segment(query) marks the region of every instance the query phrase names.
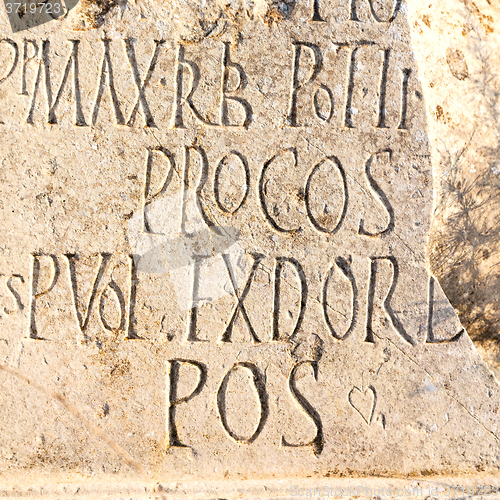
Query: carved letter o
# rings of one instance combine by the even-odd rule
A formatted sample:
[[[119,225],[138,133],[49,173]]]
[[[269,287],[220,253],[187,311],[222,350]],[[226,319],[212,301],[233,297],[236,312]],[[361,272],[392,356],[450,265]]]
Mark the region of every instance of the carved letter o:
[[[226,374],[222,381],[217,393],[217,405],[219,414],[223,428],[232,439],[239,443],[246,444],[250,444],[258,437],[264,426],[268,416],[268,398],[263,377],[259,370],[254,364],[247,362],[240,362],[233,365],[231,369]],[[253,384],[258,396],[260,408],[260,418],[255,430],[251,436],[247,437],[240,436],[229,427],[226,415],[226,395],[227,387],[231,374],[240,367],[246,369],[251,373],[253,380]]]

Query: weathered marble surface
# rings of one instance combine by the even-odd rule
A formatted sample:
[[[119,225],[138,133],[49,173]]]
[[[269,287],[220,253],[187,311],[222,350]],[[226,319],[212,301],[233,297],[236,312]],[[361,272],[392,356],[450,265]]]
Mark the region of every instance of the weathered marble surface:
[[[89,15],[84,2],[64,18],[12,36],[5,19],[0,54],[5,76],[1,83],[1,256],[0,352],[2,384],[0,470],[5,484],[40,484],[124,481],[111,495],[127,495],[127,485],[218,480],[225,496],[239,495],[235,480],[292,481],[302,478],[386,476],[391,478],[474,475],[475,484],[498,473],[500,386],[479,355],[430,271],[426,252],[433,208],[433,177],[425,102],[411,43],[406,5],[340,1],[336,2],[228,3],[123,2]],[[248,488],[241,482],[242,496],[261,495]],[[4,494],[33,495],[14,488]],[[47,486],[51,496],[66,494]],[[274,497],[288,496],[283,486]]]

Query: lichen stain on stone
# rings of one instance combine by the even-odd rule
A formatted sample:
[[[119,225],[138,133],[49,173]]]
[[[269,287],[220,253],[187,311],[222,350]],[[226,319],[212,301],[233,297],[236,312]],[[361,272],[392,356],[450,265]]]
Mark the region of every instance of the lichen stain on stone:
[[[483,14],[475,2],[468,0],[464,0],[465,5],[469,8],[472,13],[476,15],[484,29],[486,34],[494,33],[494,26],[493,28],[495,22],[492,16]],[[489,1],[488,0],[488,4],[491,5]]]
[[[105,22],[106,16],[114,7],[125,5],[128,0],[81,0],[77,8],[77,13],[78,19],[74,27],[75,31],[85,31],[91,29],[97,29]]]
[[[236,28],[245,20],[259,19],[268,26],[289,19],[295,7],[296,0],[210,0],[206,2],[201,2],[197,0],[168,0],[168,2],[172,8],[179,38],[186,43],[197,43],[207,38],[215,38],[226,31],[229,27]],[[104,23],[110,12],[116,7],[125,8],[130,0],[80,0],[75,13],[76,18],[73,27],[76,31],[83,31],[100,28]],[[157,3],[167,3],[167,0]]]
[[[436,108],[435,114],[435,118],[437,121],[441,121],[442,123],[449,124],[451,123],[451,117],[449,113],[445,111],[441,105],[437,105]]]
[[[256,12],[267,25],[271,24],[274,22],[279,22],[285,19],[289,18],[295,6],[295,0],[287,0],[283,1],[279,0],[262,0],[255,3],[256,7],[258,8]]]
[[[227,30],[228,24],[236,27],[246,20],[259,19],[268,25],[282,21],[290,17],[294,9],[296,0],[215,0],[202,4],[198,1],[192,0],[176,0],[176,18],[180,21],[179,28],[179,35],[182,40],[189,43],[197,43],[208,37],[215,37]]]
[[[464,55],[462,51],[457,49],[448,48],[446,53],[446,57],[447,63],[452,74],[456,78],[461,81],[466,79],[469,74],[467,62]]]

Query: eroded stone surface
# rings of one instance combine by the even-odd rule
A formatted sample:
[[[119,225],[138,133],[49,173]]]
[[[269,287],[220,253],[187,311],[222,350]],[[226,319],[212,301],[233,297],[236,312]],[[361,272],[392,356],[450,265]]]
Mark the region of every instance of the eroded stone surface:
[[[9,34],[6,22],[0,51],[6,76],[2,84],[2,250],[1,357],[2,361],[1,466],[3,477],[87,477],[93,480],[147,478],[156,481],[266,479],[497,473],[499,388],[428,269],[426,248],[433,206],[433,179],[423,94],[411,47],[406,5],[340,2],[287,4],[287,14],[268,18],[275,3],[253,4],[253,12],[231,3],[213,31],[204,23],[220,14],[220,4],[192,4],[184,10],[170,2],[129,2],[109,10],[100,28],[75,32],[78,10],[62,21],[33,29],[31,38]],[[449,57],[460,76],[465,74],[463,61],[454,52]],[[197,22],[201,30],[186,38]]]

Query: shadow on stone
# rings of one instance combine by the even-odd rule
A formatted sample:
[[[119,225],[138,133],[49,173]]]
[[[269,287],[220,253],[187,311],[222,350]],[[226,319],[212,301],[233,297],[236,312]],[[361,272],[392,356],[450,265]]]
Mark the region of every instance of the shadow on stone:
[[[500,156],[500,127],[499,112],[500,100],[499,79],[490,54],[486,48],[483,35],[477,29],[471,33],[469,48],[475,59],[474,64],[481,70],[469,75],[474,92],[480,99],[480,105],[484,107],[484,123],[479,124],[477,128],[486,126],[491,138],[486,147],[483,133],[475,131],[461,150],[454,154],[448,151],[443,156],[444,175],[440,182],[440,190],[435,215],[435,228],[431,243],[431,265],[450,301],[458,311],[462,322],[484,358],[496,372],[500,374]]]

